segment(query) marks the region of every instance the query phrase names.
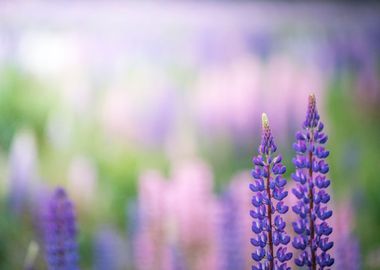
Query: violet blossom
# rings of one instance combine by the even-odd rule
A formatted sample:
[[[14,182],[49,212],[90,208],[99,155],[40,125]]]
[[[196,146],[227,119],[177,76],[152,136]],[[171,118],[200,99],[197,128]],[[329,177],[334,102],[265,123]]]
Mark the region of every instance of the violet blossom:
[[[292,146],[296,152],[296,157],[292,160],[296,167],[296,171],[292,174],[292,178],[297,182],[297,187],[291,190],[298,200],[292,209],[298,216],[298,220],[293,223],[293,228],[297,236],[292,240],[293,247],[301,251],[300,255],[295,260],[296,265],[301,267],[305,266],[312,270],[319,269],[323,269],[332,265],[335,262],[328,252],[333,246],[333,242],[329,240],[329,236],[332,232],[332,227],[326,222],[332,215],[332,210],[328,209],[327,204],[330,200],[330,196],[325,189],[330,185],[330,180],[326,177],[329,167],[324,159],[330,154],[323,146],[327,141],[328,137],[323,131],[324,126],[320,119],[316,106],[316,100],[314,95],[310,95],[306,118],[304,122],[302,131],[297,132],[296,136],[297,142]]]
[[[253,158],[253,162],[255,166],[252,173],[254,180],[250,185],[250,189],[254,192],[252,199],[252,204],[255,208],[249,212],[253,218],[252,227],[252,231],[256,234],[251,240],[251,244],[256,247],[256,251],[252,253],[252,258],[256,263],[251,270],[262,270],[266,269],[271,270],[275,269],[280,270],[288,270],[287,262],[292,258],[292,253],[288,251],[286,245],[290,242],[290,238],[285,231],[286,224],[282,216],[288,211],[289,207],[284,204],[283,199],[289,194],[284,188],[286,184],[286,179],[281,176],[285,173],[286,168],[281,162],[282,158],[281,155],[275,156],[277,148],[274,141],[266,114],[262,114],[262,122],[263,134],[258,156]]]
[[[73,205],[67,196],[65,190],[61,188],[57,188],[47,203],[45,211],[42,216],[45,256],[48,267],[49,270],[79,270],[78,261],[79,260],[77,243],[76,239],[77,231],[76,219]]]

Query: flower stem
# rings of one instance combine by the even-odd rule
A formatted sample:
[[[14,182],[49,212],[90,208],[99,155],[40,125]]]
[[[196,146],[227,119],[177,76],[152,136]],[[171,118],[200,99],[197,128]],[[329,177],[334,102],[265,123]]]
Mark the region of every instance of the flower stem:
[[[272,211],[271,202],[270,181],[270,165],[267,165],[267,171],[268,175],[266,181],[266,190],[268,197],[268,203],[267,208],[269,224],[268,239],[269,247],[271,258],[269,261],[269,270],[273,270],[274,268],[274,250],[273,245],[272,226]]]
[[[309,165],[310,163],[309,172],[309,191],[308,195],[309,199],[309,217],[310,235],[309,244],[310,248],[311,260],[311,264],[312,270],[316,270],[316,256],[315,252],[313,248],[313,243],[315,236],[314,222],[312,214],[314,205],[313,200],[313,174],[312,163],[313,155],[312,151],[309,151]]]

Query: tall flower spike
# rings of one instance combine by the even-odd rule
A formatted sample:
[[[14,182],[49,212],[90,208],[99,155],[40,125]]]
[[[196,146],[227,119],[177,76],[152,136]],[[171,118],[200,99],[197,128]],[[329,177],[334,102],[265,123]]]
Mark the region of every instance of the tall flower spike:
[[[44,242],[45,248],[45,255],[48,267],[51,270],[75,270],[79,269],[78,264],[78,254],[76,238],[77,230],[74,209],[72,204],[63,188],[57,188],[54,192],[52,196],[48,201],[43,217]]]
[[[301,251],[299,257],[295,259],[296,266],[305,266],[312,270],[323,269],[330,266],[334,263],[334,259],[327,253],[333,245],[328,236],[332,233],[332,227],[328,226],[327,219],[332,216],[332,211],[327,209],[327,204],[330,200],[330,196],[325,189],[330,185],[330,180],[327,179],[326,174],[329,170],[329,165],[323,160],[330,154],[323,146],[327,140],[327,136],[323,132],[324,126],[320,119],[316,106],[316,100],[314,95],[310,95],[307,111],[306,119],[303,125],[303,130],[296,133],[296,142],[292,145],[296,153],[296,157],[292,160],[296,167],[296,171],[292,175],[293,180],[297,182],[297,186],[292,191],[297,199],[297,203],[292,208],[294,212],[298,215],[298,220],[292,224],[296,235],[293,240],[293,247]]]
[[[251,240],[251,244],[257,249],[252,253],[252,257],[255,262],[251,270],[288,270],[291,268],[287,266],[287,261],[292,258],[292,253],[288,251],[286,246],[290,241],[290,237],[286,234],[285,229],[286,224],[284,220],[281,216],[288,211],[288,207],[284,204],[283,199],[289,194],[284,189],[287,180],[282,176],[286,170],[285,166],[281,162],[281,155],[273,156],[277,149],[274,141],[266,114],[262,114],[262,125],[263,133],[258,156],[253,158],[254,169],[252,171],[253,182],[250,184],[250,188],[253,192],[252,201],[253,209],[249,212],[253,219],[252,226],[252,230],[255,235]]]

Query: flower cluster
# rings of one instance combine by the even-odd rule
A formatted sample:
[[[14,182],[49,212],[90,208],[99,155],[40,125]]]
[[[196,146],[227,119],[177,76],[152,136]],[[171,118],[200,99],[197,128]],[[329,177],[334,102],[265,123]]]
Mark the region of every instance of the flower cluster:
[[[281,216],[287,212],[289,207],[284,204],[283,199],[289,194],[285,190],[286,180],[283,176],[287,168],[281,162],[282,159],[280,155],[276,156],[274,154],[277,149],[274,141],[266,114],[262,114],[262,123],[263,133],[258,156],[253,158],[254,168],[252,171],[253,182],[249,185],[254,194],[252,198],[252,204],[254,208],[250,213],[253,219],[252,226],[252,230],[255,234],[255,237],[251,238],[251,244],[256,247],[256,251],[252,255],[253,260],[257,263],[251,268],[254,270],[262,270],[266,269],[271,270],[275,269],[282,270],[289,269],[287,263],[292,257],[292,253],[287,251],[286,245],[290,242],[290,238],[285,231],[286,224],[284,220]]]
[[[78,253],[76,239],[77,230],[74,209],[72,203],[68,198],[65,191],[61,188],[57,188],[48,202],[44,213],[43,214],[43,220],[44,240],[46,261],[50,270],[75,270],[79,269],[78,264]]]
[[[298,216],[297,221],[293,223],[293,228],[297,236],[292,240],[293,247],[301,251],[299,257],[295,259],[296,266],[305,266],[311,269],[323,269],[332,265],[335,262],[328,252],[333,247],[333,242],[329,240],[328,236],[332,233],[332,229],[326,221],[332,216],[332,211],[327,208],[326,204],[330,201],[330,197],[326,190],[330,184],[330,180],[327,179],[326,174],[329,170],[329,166],[324,160],[330,153],[322,146],[326,143],[328,136],[323,132],[324,126],[320,119],[316,106],[316,100],[314,95],[310,95],[309,100],[306,119],[303,124],[303,130],[296,134],[297,142],[292,146],[296,152],[296,157],[292,160],[296,167],[296,171],[292,175],[293,180],[297,181],[297,186],[292,191],[297,198],[297,202],[292,209]]]

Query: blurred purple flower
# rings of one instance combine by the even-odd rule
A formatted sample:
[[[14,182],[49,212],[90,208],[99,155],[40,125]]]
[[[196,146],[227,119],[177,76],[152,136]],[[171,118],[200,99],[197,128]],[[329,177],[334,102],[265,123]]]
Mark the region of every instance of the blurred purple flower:
[[[360,250],[359,242],[353,231],[355,225],[354,223],[355,219],[354,208],[352,204],[347,200],[345,200],[336,206],[333,220],[334,224],[334,231],[332,235],[333,239],[336,244],[333,251],[336,257],[336,261],[335,263],[337,269],[354,270],[358,270],[362,269],[361,265],[361,261]]]
[[[326,143],[328,136],[323,132],[324,124],[319,121],[320,117],[316,107],[316,100],[314,95],[310,95],[309,100],[306,118],[303,124],[303,131],[297,132],[296,136],[297,142],[292,145],[297,154],[293,161],[296,167],[296,172],[292,174],[292,178],[297,182],[297,187],[291,190],[298,200],[292,209],[299,217],[297,221],[293,223],[293,228],[297,236],[295,236],[292,243],[294,248],[301,250],[301,254],[295,260],[296,265],[301,267],[306,266],[310,269],[322,269],[329,267],[335,262],[328,252],[333,246],[333,242],[329,240],[328,236],[332,233],[332,227],[325,221],[332,216],[332,211],[328,209],[326,205],[330,200],[330,196],[325,190],[330,184],[330,180],[327,179],[325,175],[329,170],[329,165],[323,160],[330,154],[322,145]]]
[[[72,203],[67,196],[63,188],[57,188],[47,202],[47,204],[42,211],[42,219],[43,233],[45,252],[45,256],[48,267],[51,270],[75,270],[79,269],[78,263],[79,257],[76,238],[77,234],[77,228],[74,207]]]
[[[166,264],[164,269],[169,270],[185,270],[187,269],[186,265],[186,261],[181,251],[176,244],[169,244],[166,249],[167,255],[165,256],[167,259],[167,264]]]
[[[120,236],[117,231],[109,227],[104,227],[99,230],[96,234],[95,238],[94,253],[94,270],[121,270],[126,268],[126,256],[127,252],[126,245],[125,241]]]
[[[224,191],[219,200],[220,216],[220,225],[218,238],[219,242],[220,253],[219,258],[219,265],[218,269],[231,270],[244,270],[244,249],[242,233],[239,216],[238,201],[234,195],[232,189],[228,189]]]
[[[233,177],[229,186],[229,190],[236,204],[237,209],[235,214],[238,221],[236,225],[237,225],[237,232],[240,236],[239,237],[244,240],[240,243],[243,254],[244,269],[251,269],[251,257],[252,247],[250,242],[243,239],[249,239],[252,235],[251,227],[252,221],[251,217],[247,214],[251,209],[251,190],[247,188],[247,180],[250,176],[248,172],[244,171],[237,174]]]
[[[126,255],[127,256],[128,264],[128,268],[136,268],[134,267],[136,255],[135,246],[134,244],[136,240],[139,231],[140,223],[140,214],[138,205],[136,201],[135,200],[131,200],[127,202],[126,211],[126,222],[127,226],[126,230],[127,234],[127,249],[128,251]]]
[[[283,199],[289,194],[284,188],[286,184],[286,179],[281,176],[286,172],[286,167],[281,163],[282,157],[273,155],[277,150],[266,114],[262,114],[262,118],[263,134],[258,156],[253,158],[253,162],[255,166],[252,171],[253,183],[250,184],[250,188],[253,192],[252,201],[253,209],[250,214],[254,220],[252,223],[252,230],[255,235],[251,240],[251,244],[256,247],[256,251],[252,255],[253,260],[257,262],[252,268],[253,270],[274,269],[282,270],[289,269],[286,264],[292,257],[292,253],[288,251],[286,245],[290,242],[290,238],[285,231],[286,224],[284,220],[281,216],[287,212],[289,207],[284,204]]]

